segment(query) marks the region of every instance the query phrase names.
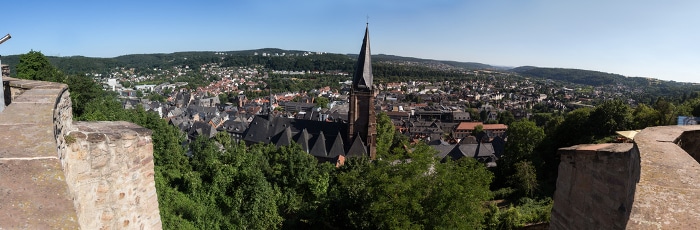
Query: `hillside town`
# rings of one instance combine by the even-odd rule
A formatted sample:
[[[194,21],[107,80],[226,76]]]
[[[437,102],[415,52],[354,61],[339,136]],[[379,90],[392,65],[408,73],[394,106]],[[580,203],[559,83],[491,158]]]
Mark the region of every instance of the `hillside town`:
[[[144,109],[157,112],[159,116],[186,133],[189,141],[201,136],[211,138],[220,132],[227,132],[235,141],[245,141],[246,133],[257,115],[316,121],[348,123],[349,99],[352,72],[293,71],[269,69],[259,66],[222,67],[217,63],[209,63],[198,66],[176,66],[169,69],[154,68],[146,74],[137,72],[132,68],[114,68],[103,83],[105,89],[117,92],[123,100],[124,108],[135,108],[141,105]],[[532,117],[538,113],[561,113],[582,107],[593,107],[591,102],[643,93],[643,89],[629,87],[621,84],[603,87],[596,87],[523,77],[511,72],[491,70],[462,70],[475,78],[469,80],[432,82],[415,80],[390,82],[375,82],[374,110],[378,113],[384,113],[391,119],[396,131],[408,137],[410,142],[422,141],[437,149],[439,158],[450,157],[454,160],[464,157],[473,157],[493,167],[497,159],[502,156],[507,139],[506,132],[509,123],[515,120]],[[306,75],[327,76],[342,76],[348,79],[333,85],[323,85],[315,88],[293,92],[273,92],[266,82],[273,77],[301,77]],[[175,82],[178,77],[194,76],[210,80],[195,88],[187,82]],[[420,63],[403,62],[399,65],[420,65]],[[627,98],[628,104],[636,104],[633,99]],[[254,92],[255,97],[249,97],[247,92]],[[304,53],[303,55],[321,55],[316,53]],[[263,54],[264,56],[285,54]]]

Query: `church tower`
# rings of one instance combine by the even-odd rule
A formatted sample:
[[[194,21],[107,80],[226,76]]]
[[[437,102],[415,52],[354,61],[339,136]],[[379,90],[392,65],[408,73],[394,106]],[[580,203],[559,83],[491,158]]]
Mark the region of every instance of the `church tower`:
[[[348,118],[349,122],[348,133],[348,141],[345,143],[353,143],[347,155],[352,156],[369,155],[373,160],[376,156],[376,137],[377,133],[376,114],[374,104],[376,93],[373,84],[373,80],[368,26],[367,24],[365,34],[353,77],[350,93],[350,100]],[[360,142],[364,148],[360,149],[356,148],[355,142]]]

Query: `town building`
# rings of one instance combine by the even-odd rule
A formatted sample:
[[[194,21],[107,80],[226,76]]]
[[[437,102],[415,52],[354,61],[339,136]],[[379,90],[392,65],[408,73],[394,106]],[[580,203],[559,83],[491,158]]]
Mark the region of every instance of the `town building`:
[[[489,138],[491,138],[505,134],[507,130],[507,125],[501,124],[484,124],[481,122],[462,122],[453,130],[453,137],[456,139],[461,139],[471,135],[474,130],[475,130],[477,126],[482,126],[482,130],[486,133]]]

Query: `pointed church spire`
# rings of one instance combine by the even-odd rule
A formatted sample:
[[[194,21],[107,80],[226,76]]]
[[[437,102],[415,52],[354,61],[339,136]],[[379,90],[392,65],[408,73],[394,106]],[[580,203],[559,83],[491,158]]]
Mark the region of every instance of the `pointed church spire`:
[[[356,90],[372,90],[373,79],[371,61],[371,57],[369,37],[368,24],[367,25],[361,49],[358,59],[357,64],[353,78],[353,88]]]

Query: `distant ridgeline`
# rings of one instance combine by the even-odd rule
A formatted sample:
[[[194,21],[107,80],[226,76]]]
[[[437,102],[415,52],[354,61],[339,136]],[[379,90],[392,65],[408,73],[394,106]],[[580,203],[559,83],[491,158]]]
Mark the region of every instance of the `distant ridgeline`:
[[[48,56],[50,62],[66,74],[89,73],[101,73],[106,75],[116,67],[133,68],[142,73],[155,73],[157,68],[165,69],[177,66],[199,66],[205,64],[216,63],[223,67],[242,66],[261,66],[269,70],[342,72],[349,73],[353,71],[357,54],[334,54],[318,52],[266,48],[254,50],[215,52],[179,52],[167,54],[137,54],[125,55],[112,58],[96,58],[79,56],[63,57]],[[549,79],[565,83],[594,87],[616,85],[642,89],[643,102],[650,102],[659,97],[674,98],[682,98],[685,92],[700,92],[700,84],[683,83],[639,77],[626,77],[621,75],[588,70],[526,66],[509,69],[480,63],[433,60],[380,54],[373,57],[374,74],[378,82],[386,82],[412,80],[434,81],[474,79],[478,76],[469,71],[478,70],[489,70],[511,74],[516,73],[516,77],[528,77],[540,79]],[[19,60],[19,55],[3,56],[3,63],[14,69]]]
[[[524,66],[511,69],[511,71],[515,72],[525,77],[531,77],[543,79],[547,79],[597,87],[600,86],[610,86],[620,84],[629,87],[640,87],[644,89],[644,95],[652,97],[682,97],[678,94],[689,92],[696,92],[700,91],[700,84],[682,83],[671,81],[664,81],[652,78],[636,77],[626,77],[622,75],[596,71],[575,69],[555,68],[546,68],[530,66]]]
[[[175,66],[197,66],[210,63],[219,63],[222,67],[235,66],[252,66],[256,65],[275,70],[304,71],[335,71],[352,72],[357,54],[333,54],[317,52],[274,49],[269,48],[253,50],[218,52],[179,52],[167,54],[139,54],[125,55],[112,58],[98,58],[79,56],[61,57],[47,56],[51,62],[66,74],[101,72],[105,73],[109,70],[118,67],[134,68],[143,71],[155,68],[167,68]],[[415,66],[411,66],[410,71],[419,71],[437,70],[436,65],[440,65],[439,71],[430,74],[441,75],[445,72],[445,66],[452,70],[472,70],[481,69],[506,70],[506,68],[490,66],[485,64],[468,62],[443,61],[385,55],[373,55],[374,61],[379,67],[388,66],[386,72],[391,72],[391,66],[396,66],[400,69],[407,70],[406,66],[399,67],[394,64],[409,62],[419,64]],[[8,64],[13,69],[19,61],[19,55],[3,56],[3,63]]]

